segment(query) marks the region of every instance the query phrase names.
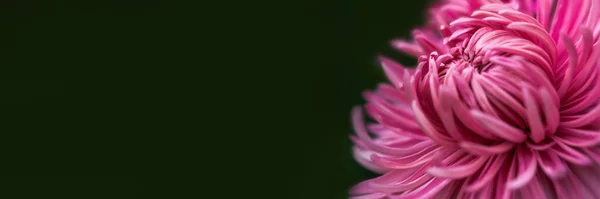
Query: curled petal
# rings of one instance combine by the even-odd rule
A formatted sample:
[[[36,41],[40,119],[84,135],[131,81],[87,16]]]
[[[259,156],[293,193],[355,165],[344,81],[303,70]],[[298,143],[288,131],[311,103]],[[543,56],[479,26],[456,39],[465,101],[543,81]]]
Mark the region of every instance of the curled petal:
[[[438,132],[421,110],[418,105],[418,101],[413,101],[412,106],[413,110],[415,113],[415,117],[424,133],[434,140],[441,144],[448,145],[454,145],[453,141],[444,136],[439,132]]]
[[[390,169],[385,168],[377,165],[372,162],[370,156],[374,153],[367,151],[363,151],[359,149],[356,147],[354,147],[353,152],[354,159],[361,165],[366,168],[374,172],[381,174],[388,172]]]
[[[379,60],[388,78],[395,87],[399,87],[404,84],[403,83],[404,67],[398,63],[382,56],[381,57],[380,55]]]
[[[517,148],[516,154],[518,162],[518,168],[519,172],[518,173],[517,178],[508,181],[507,186],[510,189],[518,189],[526,185],[532,180],[535,176],[537,165],[537,161],[535,158],[534,152],[522,146]]]
[[[543,151],[548,149],[555,145],[557,143],[552,139],[545,139],[545,140],[539,143],[533,143],[529,141],[527,141],[525,142],[528,147],[533,150],[539,151]]]
[[[526,109],[527,107],[527,117],[526,117],[531,131],[530,134],[531,139],[535,142],[541,142],[545,137],[545,133],[542,124],[540,115],[538,111],[538,107],[533,96],[532,95],[530,91],[525,88],[527,87],[523,87],[523,93],[525,104]]]
[[[407,106],[408,102],[405,97],[406,97],[403,89],[398,89],[391,86],[387,84],[379,84],[377,90],[377,94],[382,96],[383,98],[392,102],[398,107],[401,109],[405,110],[405,112],[410,113],[412,116],[412,110],[411,112],[410,107]]]
[[[352,113],[354,129],[361,141],[363,141],[365,145],[376,151],[384,154],[393,155],[403,155],[415,152],[411,149],[390,147],[373,142],[373,141],[368,134],[366,128],[362,119],[362,111],[360,107],[355,107]]]
[[[571,163],[579,165],[589,165],[592,161],[586,156],[580,152],[562,143],[558,142],[557,143],[557,144],[551,148],[551,151],[555,153],[560,157],[565,160]]]
[[[600,105],[598,105],[592,109],[588,112],[584,114],[579,116],[575,119],[569,121],[563,122],[561,122],[561,126],[571,128],[581,127],[587,125],[596,120],[600,117]]]
[[[549,31],[550,27],[550,17],[552,10],[552,5],[554,1],[552,0],[541,0],[537,2],[539,3],[537,12],[538,14],[537,18],[540,23],[542,26],[542,27],[546,29],[546,31]]]
[[[417,31],[414,35],[414,40],[415,38],[416,43],[418,43],[425,53],[428,54],[432,52],[444,53],[447,51],[444,46],[443,46],[435,41],[435,40],[437,40],[427,36],[421,32]]]
[[[476,155],[487,156],[499,154],[504,153],[512,149],[515,145],[514,143],[508,142],[501,142],[500,144],[489,146],[471,142],[465,141],[459,143],[459,146],[471,153]]]
[[[428,170],[430,174],[438,177],[457,178],[464,178],[469,176],[478,171],[488,159],[487,157],[478,157],[474,160],[470,160],[466,157],[460,160],[454,165],[447,167],[433,167]]]
[[[558,90],[558,94],[561,96],[565,96],[565,94],[572,82],[571,82],[575,72],[577,64],[577,55],[575,47],[573,43],[569,37],[564,34],[560,36],[563,40],[565,44],[569,57],[568,61],[569,61],[565,76],[563,80],[561,81],[560,86]]]
[[[405,156],[399,158],[383,157],[376,154],[371,154],[371,160],[377,165],[385,168],[396,169],[403,169],[412,168],[420,166],[429,162],[433,159],[433,155],[438,149],[437,147],[433,146],[424,150],[411,155]]]
[[[583,151],[593,160],[598,164],[600,164],[600,147],[596,146],[597,147],[587,148],[582,148]]]
[[[463,135],[459,132],[454,116],[454,114],[452,110],[452,104],[453,100],[444,100],[440,102],[439,109],[439,115],[446,130],[454,140],[460,141],[465,139]],[[439,97],[442,99],[452,99],[449,89],[444,88],[440,88],[439,93],[440,91]]]
[[[600,131],[596,130],[594,131],[566,128],[564,128],[558,132],[554,138],[556,140],[571,146],[578,147],[589,147],[597,145],[600,143]]]
[[[450,179],[433,178],[425,184],[418,188],[406,193],[402,195],[394,195],[390,196],[390,199],[414,199],[431,198],[433,197],[445,188],[451,181]]]
[[[359,182],[361,183],[357,184],[350,188],[350,192],[348,192],[352,195],[361,195],[373,193],[376,191],[369,186],[370,181],[368,179],[367,181]]]
[[[572,170],[573,173],[576,178],[582,182],[582,186],[583,186],[589,190],[593,196],[588,198],[600,198],[600,189],[597,189],[598,186],[600,186],[600,178],[596,177],[600,175],[600,168],[596,165],[594,166],[590,166],[578,167]]]
[[[540,167],[545,174],[554,179],[561,177],[567,172],[567,167],[563,161],[561,160],[557,154],[550,152],[542,151],[538,151],[536,154],[536,158],[540,166]]]
[[[558,126],[559,122],[559,114],[557,105],[554,104],[550,97],[549,91],[544,88],[545,89],[541,89],[540,94],[541,95],[544,114],[546,121],[546,130],[550,135],[553,134]]]
[[[534,176],[534,179],[533,179],[524,187],[520,189],[521,195],[522,193],[523,198],[548,198],[547,193],[550,194],[550,192],[549,191],[545,191],[543,186],[541,182]]]
[[[410,42],[399,40],[393,40],[392,43],[393,47],[401,51],[413,56],[417,57],[423,54],[424,54],[422,48],[418,45]]]
[[[481,112],[476,110],[472,110],[470,114],[474,117],[491,133],[506,140],[518,143],[523,141],[527,138],[525,134],[520,130],[513,127],[498,119],[489,116]]]
[[[507,30],[508,29],[519,31],[527,34],[533,38],[536,38],[541,43],[543,48],[548,52],[550,60],[554,60],[556,56],[557,51],[556,46],[548,33],[536,24],[525,22],[513,22],[507,26]],[[545,67],[546,72],[552,72],[552,69],[546,66]],[[553,73],[548,73],[551,74]]]
[[[370,185],[375,190],[386,193],[392,193],[405,191],[417,188],[417,187],[421,186],[428,181],[434,177],[429,175],[425,172],[427,166],[423,166],[414,172],[405,172],[400,174],[403,176],[391,176],[395,173],[385,174],[382,178],[394,179],[394,181],[384,180],[378,178],[371,180]],[[409,173],[411,175],[405,175]]]

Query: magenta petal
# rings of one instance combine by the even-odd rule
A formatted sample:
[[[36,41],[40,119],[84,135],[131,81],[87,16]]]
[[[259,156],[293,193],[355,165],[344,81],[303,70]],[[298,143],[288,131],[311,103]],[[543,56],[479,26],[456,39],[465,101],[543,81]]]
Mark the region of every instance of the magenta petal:
[[[419,107],[417,102],[413,100],[412,106],[413,110],[415,113],[415,117],[424,133],[437,142],[446,145],[451,145],[455,144],[451,140],[444,136],[435,129],[429,120],[423,113]]]
[[[596,162],[596,164],[600,164],[600,147],[596,146],[597,147],[588,148],[584,148],[582,149],[590,158]]]
[[[385,72],[385,73],[392,84],[392,85],[396,87],[400,87],[403,85],[404,67],[398,63],[391,60],[380,55],[379,60],[383,68]]]
[[[477,99],[478,104],[482,109],[485,112],[494,116],[497,116],[489,101],[488,97],[485,92],[481,85],[477,76],[474,76],[473,80],[471,81],[471,85],[476,101]],[[457,78],[455,79],[459,79],[461,78]]]
[[[540,151],[539,150],[536,154],[536,159],[537,159],[540,166],[540,167],[544,173],[550,177],[555,179],[561,177],[566,173],[567,169],[567,167],[564,162],[560,159],[558,155],[552,152]]]
[[[395,148],[382,145],[373,142],[369,135],[368,134],[363,121],[361,117],[362,117],[362,111],[359,107],[355,107],[353,110],[353,120],[354,128],[356,132],[359,137],[364,143],[367,146],[378,152],[386,154],[395,155],[402,155],[413,152],[412,150],[408,150],[404,148]]]
[[[400,182],[404,181],[408,178],[415,175],[420,175],[425,174],[423,167],[427,166],[429,165],[425,165],[422,167],[413,168],[407,169],[396,169],[386,173],[376,178],[369,180],[369,182],[377,184],[391,184]]]
[[[355,185],[351,188],[349,193],[353,195],[360,195],[367,194],[375,192],[374,189],[371,188],[369,184],[369,180],[361,182],[360,183]]]
[[[502,166],[505,160],[507,160],[506,155],[502,154],[496,156],[489,160],[480,172],[478,176],[472,176],[468,178],[465,190],[471,192],[477,191],[483,188],[491,182],[496,176],[496,175]]]
[[[591,163],[591,159],[590,159],[585,155],[575,149],[572,148],[562,143],[558,142],[557,143],[557,144],[551,148],[550,153],[555,153],[561,158],[571,163],[579,165],[588,165]]]
[[[593,166],[579,167],[572,170],[572,171],[576,177],[576,178],[582,182],[582,186],[584,186],[590,191],[593,196],[589,198],[600,198],[600,189],[596,188],[600,186],[600,178],[596,177],[600,175],[600,169],[597,164]]]
[[[593,192],[584,184],[583,183],[578,176],[576,176],[572,173],[570,173],[565,181],[569,181],[574,189],[573,191],[576,193],[578,199],[579,198],[591,199],[595,198]],[[596,187],[592,187],[592,189],[596,189]]]
[[[526,135],[522,131],[511,126],[502,121],[476,110],[472,110],[471,115],[475,118],[491,133],[497,136],[505,139],[509,141],[515,142],[517,143],[525,141]]]
[[[537,165],[537,161],[534,154],[531,150],[524,147],[518,147],[516,153],[517,158],[518,162],[518,171],[517,178],[513,179],[509,179],[507,186],[510,189],[518,189],[526,185],[533,179],[536,172]]]
[[[547,31],[550,30],[550,17],[552,10],[552,5],[554,1],[552,0],[539,0],[538,3],[539,4],[537,12],[538,13],[538,17],[537,17],[541,24],[543,28],[545,28]]]
[[[572,86],[572,90],[577,90],[576,94],[571,94],[570,97],[574,96],[578,96],[578,94],[583,92],[583,86],[584,82],[589,82],[592,78],[589,77],[594,73],[591,73],[592,69],[594,69],[593,65],[588,63],[596,62],[594,61],[592,56],[592,60],[587,60],[590,54],[594,50],[593,41],[593,34],[589,28],[583,28],[579,28],[581,29],[583,45],[584,45],[582,54],[581,54],[579,62],[587,63],[585,64],[581,64],[580,68],[578,69],[578,73],[574,79]]]
[[[418,45],[410,42],[399,40],[394,40],[396,41],[392,41],[392,46],[397,49],[403,52],[413,56],[417,57],[425,53],[423,52],[422,48]]]
[[[598,98],[600,98],[600,78],[596,77],[595,76],[595,80],[591,82],[593,86],[587,94],[583,96],[577,101],[570,102],[565,105],[564,104],[564,109],[561,108],[561,114],[568,115],[573,115],[583,111],[593,105],[597,102]]]
[[[524,187],[520,190],[520,192],[523,198],[548,198],[547,193],[542,185],[539,180],[535,178],[535,175],[533,179]]]
[[[404,156],[399,158],[395,158],[383,157],[376,154],[371,154],[371,160],[377,165],[384,168],[397,169],[404,169],[417,167],[427,163],[431,161],[433,157],[433,154],[437,152],[437,147],[429,147],[429,148],[412,155]]]
[[[454,114],[452,110],[452,104],[453,100],[443,100],[445,101],[441,101],[439,106],[440,108],[439,115],[446,130],[453,140],[461,141],[465,139],[463,135],[459,132],[456,121],[455,122]],[[439,92],[440,92],[439,97],[441,98],[452,99],[450,96],[450,91],[447,90],[449,89],[440,89]]]
[[[501,142],[500,144],[489,146],[466,141],[459,143],[459,145],[464,149],[473,154],[479,155],[486,156],[494,155],[504,153],[512,149],[515,145],[514,143],[506,142]]]
[[[488,158],[486,157],[477,157],[473,160],[467,157],[465,157],[458,161],[455,165],[444,167],[431,167],[428,171],[430,174],[438,177],[451,178],[465,178],[471,175],[476,172],[487,162]]]
[[[556,47],[552,40],[548,34],[548,33],[543,30],[542,27],[530,23],[524,22],[513,22],[507,26],[508,29],[520,31],[520,32],[528,35],[539,40],[542,46],[548,53],[552,60],[556,55]],[[549,72],[553,71],[552,70],[549,65],[543,65],[545,71]]]
[[[389,171],[389,169],[382,167],[379,166],[375,164],[371,161],[370,157],[373,153],[368,151],[363,151],[355,147],[353,150],[353,156],[356,161],[362,166],[374,172],[381,174],[385,173]]]
[[[380,95],[386,100],[394,102],[396,106],[400,109],[407,109],[408,113],[412,114],[412,112],[408,106],[404,106],[408,104],[406,97],[406,96],[403,89],[399,89],[391,86],[388,84],[383,84],[383,83],[378,85],[377,92]]]
[[[516,165],[516,158],[509,158],[507,163],[509,163],[508,165],[504,165],[501,169],[499,173],[495,174],[497,175],[497,179],[495,183],[494,184],[495,188],[494,193],[495,191],[495,196],[492,198],[497,198],[506,199],[510,198],[513,194],[512,190],[506,188],[506,183],[509,177],[511,177],[515,175]]]
[[[540,92],[540,93],[542,100],[543,106],[544,116],[546,120],[546,130],[550,136],[551,135],[555,132],[559,124],[559,112],[558,108],[553,102],[551,99],[551,96],[548,90],[544,89],[543,88]]]
[[[565,122],[561,122],[561,126],[572,128],[581,127],[589,124],[593,122],[600,117],[600,105],[595,106],[593,109],[586,113],[577,117],[577,119]]]
[[[567,35],[563,34],[562,36],[561,34],[561,38],[565,43],[565,45],[569,55],[569,62],[565,77],[564,78],[561,82],[558,92],[559,95],[564,96],[572,82],[571,82],[575,72],[577,64],[577,56],[575,47],[573,43],[569,37]]]
[[[369,186],[376,190],[381,192],[388,193],[400,192],[409,190],[414,189],[423,185],[428,181],[434,177],[425,173],[426,167],[425,165],[414,172],[410,175],[401,174],[404,176],[393,176],[394,181],[391,181],[377,178],[372,180]],[[390,179],[394,174],[390,173],[390,174],[384,178]]]
[[[417,31],[415,31],[414,38],[416,42],[420,45],[423,50],[424,53],[427,54],[434,52],[444,53],[447,51],[444,46],[440,45],[434,38],[429,37],[421,32]]]
[[[445,186],[452,180],[446,179],[434,178],[422,186],[403,195],[397,195],[399,196],[394,195],[390,196],[390,199],[414,199],[431,198],[438,194],[441,190],[445,188]]]
[[[593,131],[567,128],[563,128],[556,134],[554,139],[561,142],[571,146],[578,147],[589,147],[594,146],[600,144],[600,131]]]
[[[527,110],[527,117],[526,117],[531,131],[530,135],[531,139],[535,142],[540,142],[545,138],[545,134],[541,119],[540,114],[538,111],[538,106],[535,101],[535,100],[530,91],[528,91],[524,86],[523,89],[523,93],[525,104],[525,106]]]
[[[556,192],[557,198],[566,198],[564,199],[571,198],[581,198],[577,192],[577,189],[570,180],[568,174],[565,180],[553,180],[554,187]]]
[[[543,141],[539,143],[533,143],[529,141],[527,141],[525,142],[528,147],[533,150],[539,151],[543,151],[548,149],[555,145],[556,143],[553,139],[549,138],[548,138]]]

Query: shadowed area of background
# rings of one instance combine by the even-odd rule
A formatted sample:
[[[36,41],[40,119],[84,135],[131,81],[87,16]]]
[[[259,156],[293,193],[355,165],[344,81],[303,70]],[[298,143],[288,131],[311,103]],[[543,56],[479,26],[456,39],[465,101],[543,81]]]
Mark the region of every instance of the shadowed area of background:
[[[135,177],[121,176],[0,176],[0,197],[6,198],[23,199],[37,198],[43,196],[55,198],[75,198],[98,199],[110,198],[119,199],[127,199],[138,198],[139,194],[143,191],[143,186]]]
[[[144,153],[151,153],[154,160],[159,159],[160,153],[153,153],[153,147],[142,150],[138,143],[149,143],[154,133],[143,129],[149,126],[149,117],[157,118],[148,111],[156,112],[158,108],[148,109],[149,91],[157,92],[161,87],[149,73],[176,61],[181,53],[172,51],[174,45],[185,38],[187,21],[177,20],[188,11],[156,0],[92,0],[88,1],[60,0],[40,1],[34,0],[0,1],[0,89],[0,113],[2,124],[0,130],[1,154],[3,158],[0,180],[0,198],[140,198],[144,185],[152,178],[138,178],[148,166],[142,167],[132,166],[144,158]],[[154,170],[152,179],[159,179],[158,174]],[[158,122],[148,128],[159,129]]]
[[[0,92],[10,93],[14,98],[0,100],[2,112],[9,117],[2,121],[12,127],[5,127],[1,146],[17,143],[4,157],[35,162],[19,168],[32,175],[66,172],[79,173],[139,173],[167,185],[143,191],[162,191],[174,187],[176,191],[165,191],[163,198],[186,198],[172,195],[181,193],[182,187],[204,194],[214,192],[218,196],[209,198],[230,198],[230,194],[237,193],[249,198],[346,198],[350,186],[375,175],[360,167],[352,158],[349,136],[352,131],[349,121],[352,106],[362,104],[361,92],[374,87],[386,79],[375,57],[381,54],[391,56],[409,65],[414,60],[391,50],[388,42],[394,38],[409,37],[411,29],[421,23],[426,2],[397,0],[371,1],[342,0],[320,1],[285,2],[285,8],[269,8],[284,3],[268,3],[248,2],[279,13],[267,13],[235,3],[226,2],[228,12],[236,6],[247,12],[243,14],[214,11],[212,6],[179,4],[174,1],[142,0],[62,0],[46,1],[20,0],[0,2],[0,57],[1,64],[0,79],[10,81],[0,87]],[[61,183],[81,188],[79,193],[94,193],[106,186],[105,197],[110,193],[136,191],[135,184],[125,180],[64,177],[50,185],[60,187]],[[56,181],[43,177],[29,186],[56,194],[63,190],[42,187]],[[25,191],[27,182],[36,178],[15,178],[4,183]],[[162,180],[156,175],[181,172],[182,179]],[[264,41],[277,38],[284,48],[265,47]],[[223,56],[217,63],[209,63],[206,51]],[[289,12],[287,8],[301,11],[292,19],[280,17]],[[259,177],[224,176],[235,172],[257,174]],[[250,145],[240,150],[230,141],[235,139]],[[227,36],[222,40],[199,34],[206,32]],[[206,183],[227,191],[216,191],[197,184]],[[230,167],[219,172],[199,166]],[[85,187],[85,183],[75,183],[78,179],[84,182],[95,182],[96,188]],[[208,70],[214,68],[227,70],[223,76]],[[250,51],[258,54],[250,56],[258,63],[243,59]],[[264,27],[258,23],[269,19],[275,22]],[[277,176],[281,180],[265,180],[264,175]],[[216,176],[219,181],[205,180],[207,174]],[[190,173],[181,168],[196,163]],[[233,69],[231,62],[240,60],[244,62]],[[258,41],[256,45],[244,45],[243,41]],[[254,16],[260,19],[235,23]],[[198,79],[208,81],[200,85],[192,81]],[[248,111],[241,109],[247,106],[260,110]],[[206,138],[210,135],[225,136],[219,139]],[[247,78],[242,82],[233,82],[240,76]],[[211,41],[218,44],[202,49]],[[72,194],[72,198],[87,198]],[[102,186],[113,181],[118,184]]]

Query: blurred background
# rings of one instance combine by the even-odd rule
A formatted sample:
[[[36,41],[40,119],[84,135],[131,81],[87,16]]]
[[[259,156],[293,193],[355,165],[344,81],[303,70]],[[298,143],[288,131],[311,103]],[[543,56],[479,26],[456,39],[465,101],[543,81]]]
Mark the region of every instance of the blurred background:
[[[350,112],[352,107],[363,103],[361,92],[387,80],[375,58],[380,55],[391,57],[411,67],[416,60],[401,54],[389,47],[389,40],[396,38],[409,38],[411,29],[422,23],[428,1],[412,0],[330,0],[326,1],[222,2],[222,6],[213,5],[216,1],[207,2],[144,0],[15,0],[0,2],[0,77],[4,82],[0,86],[4,133],[5,158],[29,163],[7,171],[28,174],[30,178],[14,176],[0,179],[0,183],[12,185],[13,192],[0,192],[0,196],[18,194],[25,189],[55,191],[45,196],[60,194],[68,187],[75,187],[79,194],[68,195],[73,198],[136,198],[137,192],[164,192],[161,198],[185,198],[181,192],[186,187],[208,198],[230,198],[233,193],[252,198],[348,198],[347,191],[353,184],[376,176],[358,165],[352,158]],[[30,176],[71,173],[118,176],[113,178],[108,177]],[[208,189],[199,183],[208,183],[226,191]],[[152,189],[149,184],[157,182],[165,184]],[[276,176],[277,180],[265,180],[264,175]],[[215,175],[217,180],[206,180],[207,175]],[[241,177],[238,173],[254,175]]]
[[[160,37],[174,38],[169,32],[185,32],[174,29],[180,21],[169,21],[164,12],[177,8],[154,0],[125,0],[121,1],[95,0],[84,1],[66,0],[0,0],[0,116],[2,123],[0,130],[0,143],[2,160],[0,176],[0,197],[20,199],[41,198],[75,198],[82,199],[101,198],[128,199],[141,197],[149,181],[156,178],[147,178],[142,175],[145,167],[132,168],[132,162],[139,161],[143,155],[132,155],[140,140],[139,131],[145,132],[145,139],[153,135],[147,131],[131,129],[139,123],[132,115],[142,113],[137,107],[144,106],[144,101],[129,96],[139,95],[145,89],[140,84],[151,86],[152,82],[139,77],[163,65],[175,55],[164,52],[176,39],[156,39]]]

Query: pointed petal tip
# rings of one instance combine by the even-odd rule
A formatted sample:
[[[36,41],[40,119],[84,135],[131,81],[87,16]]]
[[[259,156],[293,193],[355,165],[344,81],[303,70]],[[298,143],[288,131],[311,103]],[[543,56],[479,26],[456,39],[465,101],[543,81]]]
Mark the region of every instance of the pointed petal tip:
[[[389,62],[390,60],[390,59],[382,55],[378,55],[377,58],[377,59],[380,63]]]

